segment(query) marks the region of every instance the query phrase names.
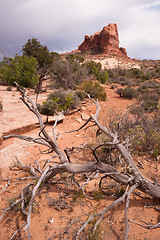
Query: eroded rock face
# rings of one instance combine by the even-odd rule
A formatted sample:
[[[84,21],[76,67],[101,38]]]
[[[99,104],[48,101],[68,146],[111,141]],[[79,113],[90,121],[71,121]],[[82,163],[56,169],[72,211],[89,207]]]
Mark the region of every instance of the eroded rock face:
[[[88,36],[86,35],[83,43],[79,46],[78,50],[79,50],[82,52],[89,52],[97,54],[99,53],[116,54],[127,56],[127,52],[125,48],[119,48],[119,40],[117,24],[113,23],[111,23],[107,26],[105,26],[102,30],[102,31],[97,32],[94,34],[90,36]]]
[[[125,48],[121,47],[120,46],[120,50],[122,53],[123,54],[127,56],[127,52]]]

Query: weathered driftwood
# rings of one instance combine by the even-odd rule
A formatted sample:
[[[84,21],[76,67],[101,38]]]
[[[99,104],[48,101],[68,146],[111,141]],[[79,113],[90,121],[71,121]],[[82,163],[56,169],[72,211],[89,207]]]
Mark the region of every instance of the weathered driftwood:
[[[73,174],[73,181],[75,174],[84,173],[92,173],[96,172],[101,173],[117,182],[127,186],[126,190],[123,196],[115,200],[112,204],[108,206],[100,212],[94,215],[89,215],[87,221],[83,225],[77,232],[77,240],[82,231],[87,225],[95,216],[99,218],[96,223],[94,227],[94,231],[103,218],[106,212],[110,210],[112,207],[121,202],[126,202],[125,213],[125,222],[126,226],[125,239],[128,239],[129,224],[127,214],[131,195],[136,188],[143,192],[155,198],[160,199],[160,185],[144,177],[136,165],[129,152],[125,145],[119,142],[117,132],[113,132],[105,126],[100,123],[98,119],[100,108],[97,100],[97,102],[91,99],[96,105],[96,113],[89,118],[83,126],[78,129],[73,131],[79,131],[91,122],[95,126],[110,138],[110,142],[97,146],[93,151],[94,160],[85,162],[87,163],[81,164],[71,163],[68,155],[66,151],[61,150],[57,143],[56,138],[54,131],[57,122],[55,122],[53,129],[53,137],[50,137],[46,131],[44,123],[35,103],[26,93],[25,89],[21,89],[17,84],[21,93],[21,97],[20,98],[24,103],[37,117],[39,122],[40,128],[39,138],[33,138],[28,136],[12,135],[4,136],[4,139],[15,137],[27,141],[31,141],[35,143],[43,145],[48,147],[48,152],[55,152],[59,160],[59,164],[50,164],[50,158],[45,164],[41,170],[37,162],[36,167],[30,166],[31,165],[26,166],[18,160],[13,166],[14,168],[23,169],[29,171],[32,177],[38,180],[31,192],[31,196],[29,204],[29,209],[27,214],[25,211],[23,201],[25,197],[23,193],[25,189],[22,189],[21,197],[19,201],[22,203],[22,211],[26,214],[27,218],[26,222],[20,229],[25,226],[25,230],[28,230],[28,238],[32,237],[31,236],[30,229],[30,222],[34,198],[41,183],[45,183],[54,178],[57,174],[61,174],[65,172]],[[131,172],[128,174],[122,173],[118,171],[115,167],[107,163],[102,162],[100,158],[97,157],[96,153],[97,149],[102,146],[109,146],[117,150],[129,168]],[[150,225],[142,226],[150,229],[160,227],[160,223],[154,225]],[[4,213],[0,216],[3,217],[5,212],[10,209],[6,209]],[[83,187],[81,187],[81,188],[84,193]],[[15,236],[15,232],[12,237]],[[80,187],[78,183],[76,184]]]

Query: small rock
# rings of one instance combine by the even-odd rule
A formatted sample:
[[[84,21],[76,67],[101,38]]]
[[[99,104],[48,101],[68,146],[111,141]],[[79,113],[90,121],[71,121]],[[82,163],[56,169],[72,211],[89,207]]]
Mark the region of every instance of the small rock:
[[[82,106],[81,109],[81,110],[85,111],[83,110],[86,110],[86,107]]]
[[[50,221],[49,219],[49,223],[53,223],[54,219],[53,217]]]
[[[78,122],[81,123],[82,121],[82,119],[80,118],[75,117],[74,119]]]
[[[48,122],[55,122],[56,120],[56,118],[58,123],[59,122],[63,121],[64,117],[65,118],[63,114],[60,114],[58,117],[58,119],[57,116],[49,116],[48,118]]]
[[[89,116],[85,113],[81,113],[81,116],[82,120],[88,120],[89,118]]]

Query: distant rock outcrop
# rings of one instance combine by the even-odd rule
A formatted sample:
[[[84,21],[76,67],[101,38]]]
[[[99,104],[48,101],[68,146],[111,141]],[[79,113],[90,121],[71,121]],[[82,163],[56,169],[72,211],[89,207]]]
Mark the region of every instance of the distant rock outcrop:
[[[119,40],[117,24],[113,23],[108,24],[110,25],[104,27],[102,30],[102,31],[97,32],[94,34],[90,36],[88,36],[86,35],[84,40],[82,44],[79,46],[78,50],[82,52],[87,52],[95,54],[103,53],[104,54],[113,54],[117,55],[126,56],[127,58],[127,52],[125,48],[123,48],[119,47]]]

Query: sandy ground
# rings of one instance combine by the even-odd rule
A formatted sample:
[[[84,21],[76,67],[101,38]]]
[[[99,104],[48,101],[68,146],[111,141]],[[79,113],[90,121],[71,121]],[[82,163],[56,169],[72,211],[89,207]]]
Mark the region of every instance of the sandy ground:
[[[125,69],[136,68],[140,69],[140,65],[139,64],[135,62],[130,59],[126,59],[126,61],[123,59],[109,58],[105,58],[103,59],[97,60],[95,59],[96,62],[100,62],[102,65],[102,69],[111,69],[121,67],[119,68]]]
[[[114,200],[109,198],[94,198],[94,200],[90,200],[75,192],[76,187],[71,184],[67,185],[62,181],[59,185],[59,189],[55,184],[50,184],[45,187],[36,198],[35,207],[32,215],[31,224],[31,229],[32,239],[36,240],[61,239],[73,239],[77,226],[79,226],[81,221],[87,218],[83,211],[87,213],[96,212],[110,204]],[[1,137],[0,154],[0,193],[6,183],[10,175],[11,183],[7,189],[0,194],[0,215],[12,199],[18,197],[21,188],[26,185],[29,181],[18,181],[16,173],[10,171],[8,167],[12,164],[12,160],[17,158],[26,164],[38,160],[43,162],[51,156],[41,155],[39,151],[39,146],[30,142],[26,142],[16,139],[11,139],[3,141]],[[10,92],[6,91],[4,87],[0,87],[0,97],[3,103],[4,109],[0,114],[0,135],[4,135],[10,133],[22,134],[36,137],[39,131],[37,128],[37,120],[34,116],[19,99],[19,93],[14,89]],[[72,130],[81,126],[89,116],[90,114],[95,112],[95,107],[92,102],[88,101],[82,105],[81,110],[71,115],[65,116],[64,121],[56,126],[56,133],[59,134],[58,143],[61,149],[74,146],[80,146],[88,142],[92,144],[92,139],[95,135],[95,130],[88,129],[87,131],[76,132],[68,134],[66,131]],[[93,239],[124,240],[125,225],[124,222],[124,204],[117,206],[107,214],[99,230],[103,238],[98,237]],[[160,220],[159,215],[159,210],[155,209],[156,204],[155,200],[146,196],[142,198],[134,195],[131,200],[129,212],[129,218],[136,221],[142,219],[148,223],[155,223]],[[108,114],[112,111],[117,112],[124,112],[127,106],[133,103],[132,101],[119,98],[117,94],[108,86],[106,86],[107,100],[101,103],[100,121],[102,122],[108,118]],[[0,223],[0,239],[4,240],[8,240],[12,235],[24,222],[24,217],[20,211],[14,209],[7,213]],[[130,222],[129,240],[158,240],[160,235],[160,230],[147,230]],[[138,160],[142,162],[144,169],[142,169],[143,174],[150,178],[157,177],[156,164],[151,161],[146,161],[145,157],[140,157],[134,161]],[[59,209],[55,209],[51,203],[58,199],[64,201],[66,207],[62,208],[62,201]],[[88,195],[95,187],[97,183],[93,178],[86,190]],[[26,239],[26,233],[22,230],[15,239],[22,240]],[[52,125],[48,125],[47,130],[52,136]],[[42,101],[46,98],[46,93],[40,96],[39,100]],[[83,233],[81,239],[91,239]],[[99,189],[95,190],[96,196],[99,196]],[[60,232],[64,233],[62,238],[60,235],[54,235]],[[24,177],[24,173],[19,173],[18,177]],[[31,90],[30,96],[34,98],[34,94]],[[59,198],[62,193],[63,199]],[[83,179],[79,179],[82,184]],[[88,226],[91,228],[93,223]],[[67,232],[68,225],[70,227]]]
[[[2,135],[4,133],[9,132],[12,130],[19,128],[25,127],[25,126],[33,124],[38,123],[38,122],[35,116],[30,112],[19,98],[20,98],[20,94],[13,86],[12,91],[6,91],[6,86],[0,86],[0,99],[2,100],[3,106],[3,112],[0,112],[0,135]],[[42,101],[46,99],[46,94],[41,94],[39,100]],[[29,90],[29,97],[31,94],[34,100],[35,100],[34,92],[33,90]]]
[[[117,68],[126,69],[135,68],[139,69],[141,68],[140,64],[136,61],[133,60],[129,58],[123,57],[113,57],[104,55],[100,54],[102,55],[89,55],[85,57],[85,61],[90,61],[92,60],[96,62],[100,62],[102,65],[102,69],[110,69]]]

